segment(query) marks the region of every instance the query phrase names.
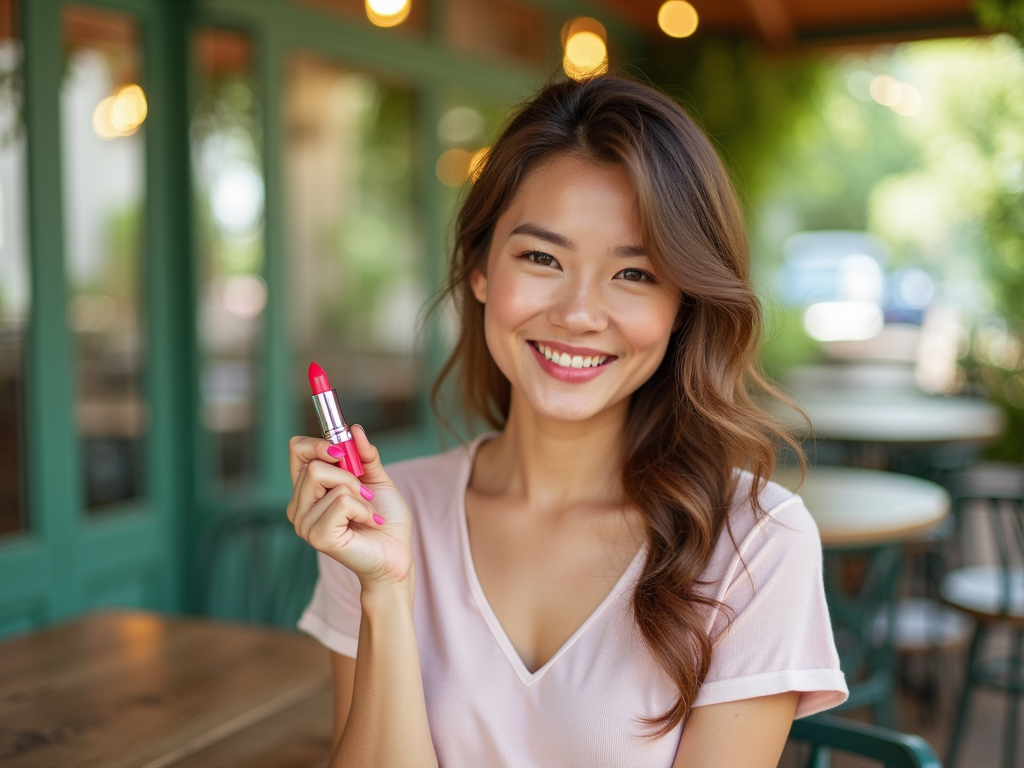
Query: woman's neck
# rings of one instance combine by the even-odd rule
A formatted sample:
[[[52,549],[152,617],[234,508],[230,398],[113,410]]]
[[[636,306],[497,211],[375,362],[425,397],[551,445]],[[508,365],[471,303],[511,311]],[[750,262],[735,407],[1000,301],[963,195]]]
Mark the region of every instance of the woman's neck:
[[[623,459],[623,438],[628,407],[628,399],[584,422],[566,422],[550,419],[539,414],[513,390],[509,418],[505,428],[497,438],[482,445],[475,462],[471,486],[475,491],[488,495],[498,495],[517,500],[536,510],[563,508],[580,503],[619,504],[622,495],[620,470]]]

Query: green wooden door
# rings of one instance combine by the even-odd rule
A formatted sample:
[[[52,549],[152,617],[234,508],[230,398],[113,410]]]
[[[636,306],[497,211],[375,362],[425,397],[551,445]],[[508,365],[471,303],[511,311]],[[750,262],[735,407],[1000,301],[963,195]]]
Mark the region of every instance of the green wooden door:
[[[26,510],[20,529],[0,537],[0,633],[24,630],[96,605],[117,605],[170,609],[180,607],[183,583],[179,520],[188,518],[193,485],[187,456],[192,431],[190,349],[192,318],[187,223],[187,140],[185,136],[183,38],[169,3],[141,0],[66,3],[58,0],[30,0],[20,6],[24,57],[24,127],[27,144],[27,234],[32,299],[25,352],[24,431]]]

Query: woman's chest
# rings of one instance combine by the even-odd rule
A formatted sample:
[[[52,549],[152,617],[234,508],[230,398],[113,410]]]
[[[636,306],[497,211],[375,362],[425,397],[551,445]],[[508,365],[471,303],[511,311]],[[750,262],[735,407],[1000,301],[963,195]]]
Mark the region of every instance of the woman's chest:
[[[620,511],[601,510],[570,512],[564,515],[535,516],[514,507],[505,507],[476,498],[470,491],[466,498],[468,550],[479,590],[525,668],[532,673],[543,666],[574,635],[612,594],[640,547],[639,537]]]

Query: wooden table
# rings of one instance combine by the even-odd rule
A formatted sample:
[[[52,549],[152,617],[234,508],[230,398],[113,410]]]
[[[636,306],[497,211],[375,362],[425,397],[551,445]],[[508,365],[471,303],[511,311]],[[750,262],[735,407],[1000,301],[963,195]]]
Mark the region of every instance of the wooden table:
[[[139,612],[104,611],[0,644],[0,764],[6,768],[32,767],[163,768],[310,766],[326,766],[330,749],[332,707],[328,653],[310,637],[277,630]]]
[[[792,468],[783,467],[772,479],[799,493],[818,526],[823,546],[827,548],[854,548],[907,541],[922,535],[940,523],[950,511],[950,496],[941,486],[923,479],[894,473],[841,467],[823,467],[809,468],[803,485],[797,489],[798,474]]]

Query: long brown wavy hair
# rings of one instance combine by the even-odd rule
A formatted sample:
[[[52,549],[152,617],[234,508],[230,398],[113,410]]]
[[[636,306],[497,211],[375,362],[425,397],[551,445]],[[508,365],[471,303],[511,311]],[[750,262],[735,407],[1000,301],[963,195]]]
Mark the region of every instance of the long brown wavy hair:
[[[676,704],[662,715],[647,720],[653,737],[668,734],[688,713],[708,672],[714,646],[707,633],[711,609],[719,604],[703,592],[701,578],[724,527],[732,537],[727,517],[737,486],[737,466],[754,474],[748,497],[756,514],[763,514],[757,495],[775,468],[776,451],[781,443],[800,449],[779,422],[764,412],[753,399],[757,392],[780,396],[756,367],[761,331],[761,306],[749,280],[748,248],[741,211],[727,173],[707,138],[676,103],[653,89],[619,77],[606,75],[549,84],[514,114],[488,154],[485,166],[466,196],[458,215],[447,282],[434,307],[452,299],[460,318],[458,339],[432,390],[431,401],[436,413],[444,381],[456,374],[462,408],[497,429],[503,428],[509,415],[512,386],[491,357],[484,335],[484,307],[472,295],[469,278],[475,268],[484,268],[495,223],[512,200],[524,178],[540,160],[561,152],[625,167],[636,190],[643,244],[659,279],[679,289],[683,323],[672,336],[660,368],[632,395],[625,433],[622,479],[625,501],[639,510],[647,523],[648,555],[632,596],[633,614],[649,651],[679,692]]]

